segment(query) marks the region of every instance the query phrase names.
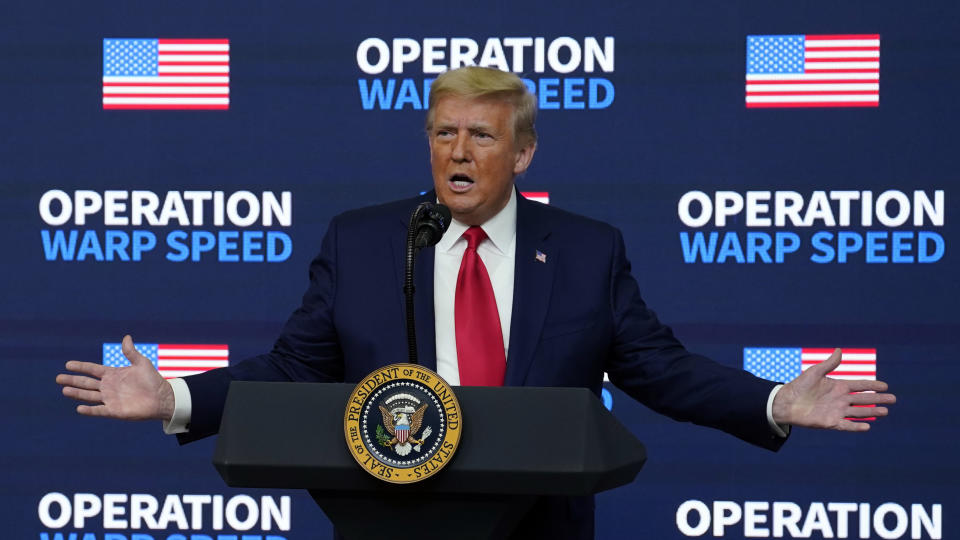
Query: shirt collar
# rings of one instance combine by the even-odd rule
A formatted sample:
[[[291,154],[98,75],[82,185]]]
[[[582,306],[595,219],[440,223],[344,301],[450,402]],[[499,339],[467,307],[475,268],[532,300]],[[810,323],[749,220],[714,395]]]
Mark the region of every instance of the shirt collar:
[[[504,208],[481,226],[494,248],[503,255],[508,254],[516,235],[517,209],[516,189],[512,189],[510,198]],[[452,218],[450,226],[437,245],[438,249],[445,252],[450,250],[460,239],[469,226]]]

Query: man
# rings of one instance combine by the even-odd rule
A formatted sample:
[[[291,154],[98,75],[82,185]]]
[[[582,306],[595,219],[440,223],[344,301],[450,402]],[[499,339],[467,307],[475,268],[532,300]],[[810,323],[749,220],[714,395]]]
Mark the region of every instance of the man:
[[[131,419],[159,419],[184,442],[216,433],[230,380],[356,381],[380,365],[405,361],[405,328],[401,289],[406,221],[418,202],[436,199],[450,208],[455,221],[437,246],[420,254],[416,309],[421,361],[453,384],[480,385],[581,386],[599,393],[604,371],[621,388],[653,409],[677,419],[722,429],[747,441],[774,450],[783,444],[789,425],[856,431],[869,430],[869,425],[844,418],[887,415],[883,405],[865,410],[854,405],[894,403],[883,381],[835,381],[824,376],[839,364],[839,352],[786,385],[777,385],[688,352],[644,305],[632,277],[619,231],[608,225],[519,198],[513,180],[528,169],[536,149],[535,100],[515,74],[471,66],[441,74],[431,88],[427,127],[435,192],[424,197],[350,212],[334,218],[310,270],[310,286],[299,309],[290,317],[272,352],[220,370],[166,383],[126,337],[122,347],[133,366],[119,369],[83,362],[67,362],[67,369],[82,374],[57,376],[65,395],[93,404],[77,406],[80,414]],[[593,499],[544,498],[521,523],[517,538],[588,538],[593,536]]]

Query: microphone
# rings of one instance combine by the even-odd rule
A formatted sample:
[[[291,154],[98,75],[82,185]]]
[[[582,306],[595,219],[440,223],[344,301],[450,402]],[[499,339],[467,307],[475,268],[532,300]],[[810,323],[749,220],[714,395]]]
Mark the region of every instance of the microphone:
[[[426,202],[421,204],[414,213],[418,216],[416,227],[414,248],[418,249],[431,246],[437,244],[449,226],[452,218],[451,211],[445,205]]]
[[[417,349],[415,331],[414,302],[414,265],[416,253],[422,248],[435,245],[441,238],[450,225],[452,216],[450,211],[445,205],[423,202],[415,209],[410,218],[407,231],[404,282],[403,290],[405,298],[408,353],[408,361],[412,364],[417,364]]]

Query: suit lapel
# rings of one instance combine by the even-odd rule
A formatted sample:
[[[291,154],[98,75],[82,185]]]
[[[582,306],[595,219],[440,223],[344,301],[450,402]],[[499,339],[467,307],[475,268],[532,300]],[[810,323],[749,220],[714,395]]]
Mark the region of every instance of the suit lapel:
[[[432,370],[436,371],[436,356],[434,306],[434,246],[422,250],[416,255],[414,270],[414,309],[418,360],[419,364]],[[406,309],[403,289],[405,266],[405,248],[406,232],[409,221],[409,215],[416,206],[412,205],[407,216],[403,216],[400,222],[402,242],[395,241],[396,236],[392,236],[390,242],[394,257],[394,265],[397,278],[400,305],[402,342],[406,344]],[[424,195],[417,203],[436,200],[435,192],[431,191]]]
[[[518,386],[524,383],[536,350],[549,305],[556,266],[560,255],[560,246],[552,241],[549,226],[543,221],[538,203],[528,201],[518,194],[517,205],[517,230],[515,260],[515,277],[509,348],[505,384],[509,386]]]

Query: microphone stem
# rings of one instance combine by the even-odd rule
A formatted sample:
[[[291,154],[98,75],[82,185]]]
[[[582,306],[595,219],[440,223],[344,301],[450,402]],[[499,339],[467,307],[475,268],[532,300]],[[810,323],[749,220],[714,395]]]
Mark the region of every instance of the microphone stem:
[[[412,364],[418,364],[414,307],[414,266],[416,251],[415,242],[416,226],[421,213],[420,208],[412,214],[408,227],[406,245],[405,268],[403,292],[405,296],[406,316],[406,327],[408,350],[408,362]]]

